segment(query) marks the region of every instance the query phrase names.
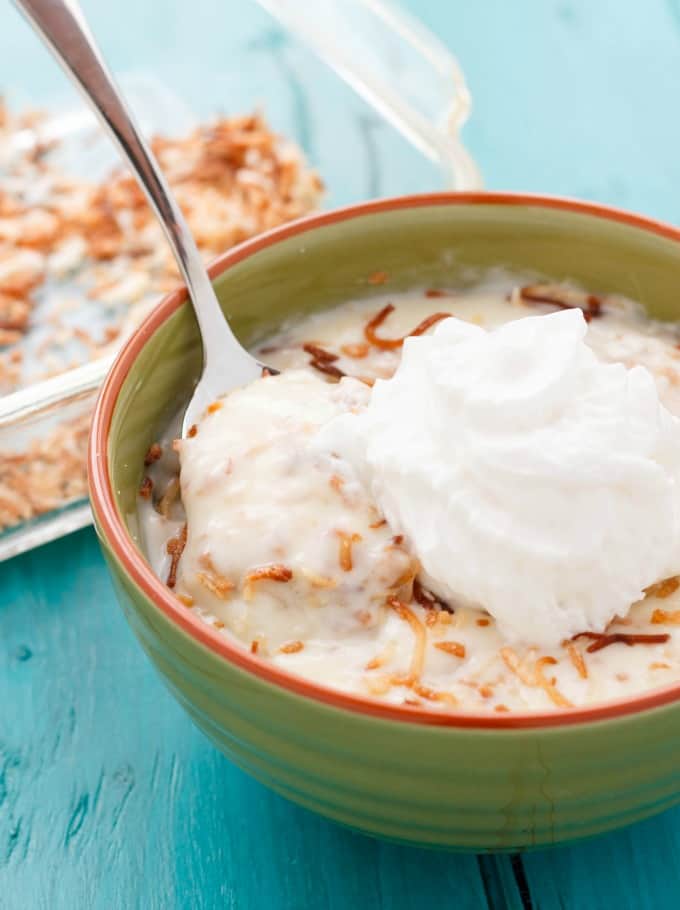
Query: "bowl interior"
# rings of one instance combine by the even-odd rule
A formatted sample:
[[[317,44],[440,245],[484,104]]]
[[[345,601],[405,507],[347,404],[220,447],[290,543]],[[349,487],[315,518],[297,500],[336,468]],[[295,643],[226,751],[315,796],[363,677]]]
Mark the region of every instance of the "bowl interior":
[[[476,280],[481,270],[497,267],[538,274],[556,280],[573,280],[593,291],[622,293],[643,303],[650,314],[667,320],[680,317],[680,242],[641,224],[587,212],[587,207],[552,207],[551,202],[485,201],[465,201],[464,197],[442,197],[438,201],[406,200],[384,207],[331,214],[276,233],[276,242],[256,241],[248,246],[253,254],[227,254],[221,261],[215,283],[218,296],[239,337],[248,344],[277,328],[284,320],[352,299],[431,285],[456,287]],[[134,541],[139,541],[136,504],[144,454],[188,396],[200,366],[200,345],[196,325],[188,303],[184,303],[148,338],[120,390],[113,415],[108,442],[109,473],[120,513]],[[387,272],[388,283],[374,286],[367,279],[377,271]]]

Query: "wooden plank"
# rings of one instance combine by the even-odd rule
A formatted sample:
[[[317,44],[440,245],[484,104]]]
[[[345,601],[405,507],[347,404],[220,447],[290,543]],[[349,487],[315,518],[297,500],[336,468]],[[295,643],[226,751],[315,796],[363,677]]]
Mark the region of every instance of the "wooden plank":
[[[619,910],[676,910],[680,902],[680,809],[676,808],[659,816],[624,830],[572,847],[524,855],[524,866],[534,907],[538,910],[551,910],[561,908],[577,908],[581,910],[612,907]]]
[[[62,909],[85,908],[164,910],[175,907],[210,908],[419,908],[425,893],[433,906],[479,910],[488,907],[477,858],[396,847],[354,834],[285,802],[230,765],[191,724],[155,676],[128,629],[117,606],[92,530],[87,530],[0,566],[0,908]]]
[[[479,862],[484,881],[487,899],[491,908],[499,910],[526,910],[526,896],[521,892],[520,884],[523,878],[522,861],[520,854],[511,855],[501,854],[499,855],[479,855]]]

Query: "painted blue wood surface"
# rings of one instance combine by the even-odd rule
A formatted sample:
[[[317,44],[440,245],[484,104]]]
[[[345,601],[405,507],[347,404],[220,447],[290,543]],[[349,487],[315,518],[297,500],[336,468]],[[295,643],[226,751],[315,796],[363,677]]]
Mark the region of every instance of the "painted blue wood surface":
[[[0,566],[0,910],[108,908],[268,908],[450,908],[521,907],[523,884],[534,908],[663,910],[680,905],[680,810],[584,845],[511,858],[447,856],[385,845],[342,830],[286,803],[237,771],[208,745],[156,679],[120,616],[92,531],[88,530]],[[469,79],[476,107],[466,137],[491,187],[563,193],[612,202],[680,223],[680,116],[680,0],[526,0],[521,4],[492,0],[455,4],[442,0],[410,0],[409,5],[457,52]],[[246,0],[155,0],[124,0],[108,5],[91,0],[85,6],[117,71],[152,66],[201,113],[202,85],[191,58],[199,46],[204,65],[217,71],[222,57],[253,61],[264,48],[279,47],[264,77],[277,73],[282,85],[273,114],[282,127],[296,125],[313,157],[323,162],[333,202],[426,187],[433,174],[371,118],[355,112],[343,121],[340,87],[320,75],[327,103],[305,105],[295,87],[309,64],[292,59],[279,31]],[[63,88],[63,80],[15,14],[5,7],[0,12],[0,83],[29,98],[44,98]],[[219,76],[219,91],[237,107],[252,102],[236,79]]]
[[[461,909],[485,907],[483,885],[476,857],[452,857],[390,846],[345,831],[287,803],[237,771],[203,739],[150,670],[117,608],[93,532],[89,530],[15,560],[2,568],[0,691],[3,700],[0,721],[0,908],[103,908],[272,908],[417,907],[424,879],[435,896],[459,895]]]

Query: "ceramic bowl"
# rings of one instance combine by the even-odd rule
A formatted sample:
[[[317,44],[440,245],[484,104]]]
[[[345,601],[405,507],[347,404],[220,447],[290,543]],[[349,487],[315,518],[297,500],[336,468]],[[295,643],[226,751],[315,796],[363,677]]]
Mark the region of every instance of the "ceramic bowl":
[[[200,365],[199,338],[183,289],[166,297],[122,350],[102,390],[94,416],[89,461],[91,497],[96,526],[123,610],[150,660],[195,722],[234,763],[284,796],[327,817],[372,835],[418,845],[467,850],[515,850],[566,842],[630,823],[675,804],[680,795],[680,684],[600,706],[529,714],[475,715],[384,703],[327,689],[272,666],[233,643],[188,611],[153,574],[138,547],[136,500],[144,454],[188,394]],[[680,231],[627,213],[573,201],[506,194],[445,194],[380,201],[316,216],[271,232],[224,255],[211,269],[217,292],[238,334],[247,343],[290,317],[358,297],[415,287],[463,284],[477,269],[493,266],[537,271],[557,280],[572,279],[597,292],[618,292],[642,301],[653,315],[671,320],[680,314]],[[367,279],[378,270],[388,273],[388,284],[375,287]]]

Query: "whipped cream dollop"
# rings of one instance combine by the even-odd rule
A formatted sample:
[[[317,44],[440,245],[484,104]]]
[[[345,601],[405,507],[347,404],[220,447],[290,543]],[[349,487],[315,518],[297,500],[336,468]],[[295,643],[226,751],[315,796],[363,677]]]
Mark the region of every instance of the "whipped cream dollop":
[[[454,318],[443,321],[432,335],[406,339],[401,364],[391,380],[376,382],[367,407],[360,413],[345,413],[334,418],[318,433],[317,444],[351,463],[394,531],[402,534],[421,563],[423,582],[442,598],[483,607],[495,618],[505,639],[550,646],[581,631],[601,632],[616,615],[624,616],[648,585],[680,571],[680,421],[660,403],[652,375],[644,368],[601,362],[584,342],[587,326],[580,309],[517,320],[490,331]]]

